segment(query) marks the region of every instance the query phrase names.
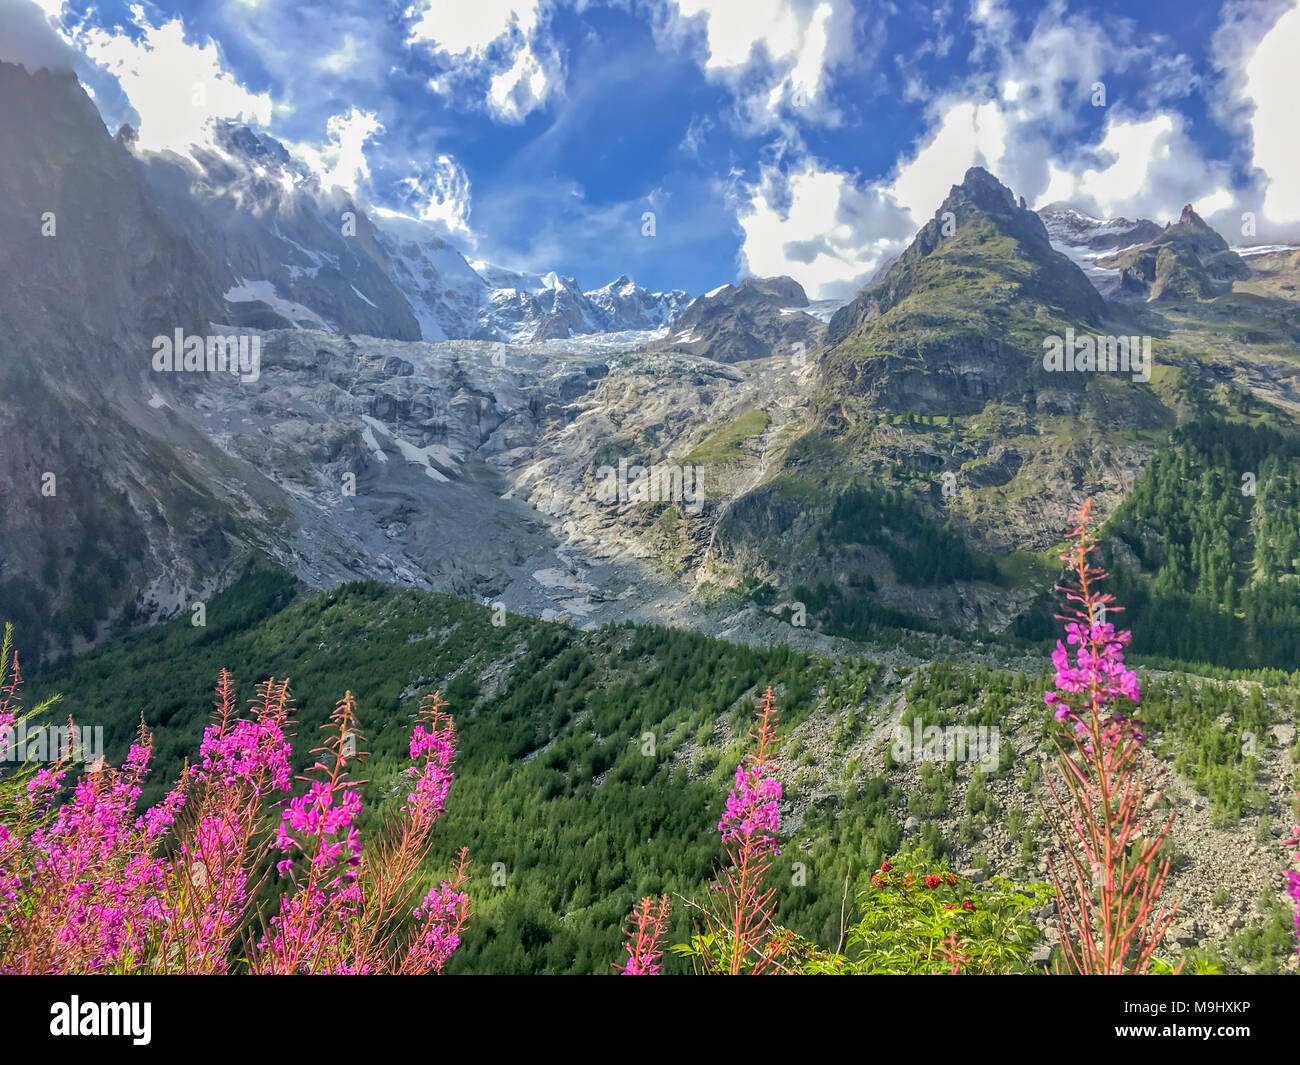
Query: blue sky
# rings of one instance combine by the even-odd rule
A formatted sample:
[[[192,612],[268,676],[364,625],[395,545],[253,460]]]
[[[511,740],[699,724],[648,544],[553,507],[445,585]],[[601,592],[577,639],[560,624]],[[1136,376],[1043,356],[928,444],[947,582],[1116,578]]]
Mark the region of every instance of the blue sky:
[[[1036,206],[1062,198],[1093,214],[1170,218],[1191,201],[1237,245],[1300,235],[1300,152],[1293,136],[1300,12],[1293,0],[1095,0],[1088,2],[805,0],[309,0],[173,0],[145,3],[36,0],[80,58],[77,69],[111,128],[126,119],[139,126],[143,149],[183,149],[209,118],[238,118],[271,132],[323,175],[376,205],[427,219],[471,258],[532,271],[556,270],[593,288],[624,272],[653,288],[701,292],[748,273],[790,273],[816,296],[848,295],[932,215],[946,191],[973,162],[985,165]]]

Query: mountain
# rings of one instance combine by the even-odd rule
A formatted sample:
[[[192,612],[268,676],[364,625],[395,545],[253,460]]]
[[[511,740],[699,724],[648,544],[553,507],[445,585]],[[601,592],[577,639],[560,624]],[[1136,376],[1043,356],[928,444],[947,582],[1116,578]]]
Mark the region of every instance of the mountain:
[[[1183,208],[1180,219],[1140,245],[1098,260],[1101,267],[1120,270],[1120,291],[1126,298],[1164,299],[1201,299],[1229,291],[1233,282],[1250,277],[1250,270],[1238,254],[1230,249],[1225,239],[1203,221],[1188,204]]]
[[[293,529],[293,504],[265,477],[168,414],[192,384],[151,372],[152,337],[204,333],[227,313],[223,295],[233,276],[227,264],[166,217],[147,188],[132,153],[108,135],[93,104],[70,72],[44,69],[29,75],[23,67],[0,62],[0,152],[7,161],[0,176],[0,241],[7,251],[0,263],[0,611],[25,631],[32,660],[47,646],[80,647],[101,637],[109,619],[139,621],[179,609],[220,581],[234,559],[279,529]]]
[[[1216,647],[1254,647],[1245,656],[1279,665],[1286,659],[1269,633],[1300,636],[1300,610],[1278,608],[1267,588],[1300,577],[1300,567],[1282,525],[1257,527],[1234,499],[1231,485],[1275,450],[1267,495],[1280,515],[1290,506],[1290,479],[1300,474],[1289,445],[1259,443],[1271,432],[1294,441],[1300,405],[1293,369],[1300,350],[1297,304],[1236,282],[1191,305],[1107,303],[1075,262],[1055,247],[1045,223],[986,171],[973,167],[887,273],[834,315],[811,383],[807,410],[763,453],[755,483],[722,502],[703,571],[711,579],[757,590],[768,602],[800,602],[823,631],[862,636],[884,626],[940,626],[965,631],[1049,632],[1038,611],[1055,573],[1054,547],[1077,504],[1090,495],[1105,518],[1151,476],[1158,482],[1130,536],[1185,541],[1186,516],[1176,517],[1162,469],[1213,468],[1198,506],[1232,534],[1232,548],[1190,544],[1192,574],[1217,588],[1180,645],[1154,637],[1148,648],[1221,660]],[[1152,354],[1144,372],[1073,372],[1049,363],[1044,353],[1085,336],[1093,347],[1124,336]],[[1156,617],[1187,569],[1156,551],[1122,556],[1139,617]],[[1221,257],[1222,238],[1188,214],[1154,238],[1163,255]],[[1176,430],[1197,418],[1207,420],[1194,448]],[[1231,426],[1244,416],[1253,427],[1239,440]],[[1150,231],[1137,222],[1122,233]]]
[[[422,339],[431,341],[464,338],[520,343],[608,332],[647,331],[661,328],[689,298],[685,292],[656,293],[636,284],[625,275],[600,288],[584,292],[576,280],[553,273],[530,275],[479,262],[472,264],[429,225],[389,211],[376,210],[376,228],[393,277],[420,322]]]
[[[869,287],[832,317],[827,336],[826,377],[847,392],[895,411],[975,410],[990,398],[1025,392],[1042,373],[1029,353],[1040,350],[1046,324],[1087,326],[1101,321],[1104,301],[1078,267],[1053,247],[1043,221],[986,171],[972,167],[877,285]]]
[[[496,330],[481,321],[482,310],[489,302],[490,286],[457,249],[440,236],[431,225],[392,211],[374,209],[376,240],[384,252],[390,276],[418,321],[420,339],[437,341],[455,337],[497,339]]]
[[[626,274],[600,288],[585,293],[587,300],[603,315],[602,320],[607,331],[631,329],[650,330],[665,326],[691,301],[689,296],[683,289],[665,293],[653,293],[636,284]]]
[[[1084,214],[1065,203],[1055,202],[1037,211],[1054,245],[1069,249],[1084,248],[1100,253],[1113,253],[1149,241],[1160,233],[1162,227],[1147,219],[1132,220],[1122,217],[1098,219]]]
[[[605,376],[601,352],[621,349],[592,337],[587,371],[572,372],[540,353],[507,362],[491,344],[429,358],[404,293],[389,278],[388,235],[349,199],[322,190],[274,141],[228,126],[190,155],[136,155],[129,129],[111,137],[73,74],[0,63],[0,147],[11,162],[0,175],[0,235],[11,252],[0,267],[0,494],[0,615],[18,623],[30,659],[102,640],[112,626],[128,626],[189,609],[232,578],[250,555],[266,554],[323,585],[360,572],[470,593],[505,588],[511,567],[557,544],[534,511],[500,496],[509,488],[486,460],[510,449],[518,462],[539,426],[564,425],[556,398],[570,402]],[[624,280],[587,301],[572,283],[544,286],[555,298],[523,292],[525,312],[543,322],[572,296],[581,313],[574,328],[640,328],[685,298],[673,293],[664,304]],[[158,373],[152,364],[157,342],[177,332],[201,340],[252,335],[262,356],[256,377],[239,380],[226,373]],[[465,314],[464,329],[477,331],[508,290],[492,289],[452,248],[441,248],[446,275],[485,294]],[[340,491],[346,475],[362,486],[356,503]],[[397,358],[383,346],[405,343],[417,349]],[[355,208],[355,235],[338,225]]]
[[[287,324],[400,339],[419,339],[422,332],[405,296],[394,283],[367,213],[337,188],[328,189],[277,142],[240,125],[216,124],[210,143],[193,145],[187,153],[133,153],[151,199],[163,211],[172,226],[187,237],[211,264],[221,264],[230,281],[223,293],[230,317],[262,326]],[[129,147],[133,141],[128,130],[117,139]]]
[[[1098,265],[1098,261],[1153,239],[1162,229],[1156,223],[1145,219],[1132,220],[1125,218],[1099,219],[1083,214],[1067,204],[1057,202],[1037,211],[1044,224],[1054,247],[1074,260],[1101,294],[1111,298],[1120,291],[1120,271],[1116,268],[1106,268]]]
[[[364,207],[336,188],[328,188],[276,140],[242,125],[217,123],[210,143],[194,145],[185,153],[144,153],[136,156],[152,196],[173,223],[213,262],[226,265],[228,316],[254,326],[290,325],[402,340],[467,338],[519,342],[614,331],[660,328],[689,299],[684,292],[652,293],[623,276],[602,288],[585,293],[572,278],[526,275],[483,264],[477,269],[431,225],[393,211]],[[128,149],[134,145],[133,131],[125,127],[117,137]]]
[[[1132,494],[1154,462],[1215,462],[1217,484],[1230,483],[1258,449],[1215,428],[1188,441],[1174,434],[1193,419],[1244,420],[1289,440],[1300,403],[1294,371],[1300,328],[1290,252],[1273,250],[1241,260],[1250,274],[1198,299],[1104,300],[1040,218],[983,169],[970,170],[903,254],[825,324],[794,280],[749,278],[696,299],[646,292],[625,277],[585,293],[574,280],[472,263],[426,225],[326,195],[275,141],[230,127],[188,156],[140,157],[127,130],[112,138],[74,77],[4,67],[3,149],[15,163],[0,174],[0,232],[14,249],[0,301],[4,346],[0,614],[20,621],[30,646],[57,654],[206,600],[255,556],[267,556],[314,588],[362,576],[501,602],[511,609],[578,622],[666,621],[736,638],[806,642],[862,636],[881,624],[937,629],[1040,632],[1037,609],[1054,576],[1050,551],[1085,493],[1109,516]],[[1273,525],[1238,527],[1225,515],[1236,574],[1229,592],[1219,549],[1188,547],[1196,571],[1217,588],[1196,646],[1205,646],[1266,576],[1282,582],[1294,556]],[[152,344],[175,332],[257,341],[261,357],[257,378],[153,371]],[[1045,343],[1112,334],[1150,342],[1143,373],[1059,372],[1044,362]],[[609,473],[657,467],[691,471],[690,497],[650,500],[604,493]],[[1223,256],[1218,235],[1192,217],[1151,237],[1159,255]],[[1178,536],[1162,487],[1126,526],[1133,538]],[[1137,588],[1187,573],[1180,560],[1133,551]],[[1267,499],[1283,507],[1289,460],[1255,473]],[[777,601],[805,603],[812,628],[795,631],[771,613]],[[1247,659],[1276,657],[1243,618]],[[1070,230],[1089,249],[1104,227],[1084,220]],[[39,236],[46,208],[58,217],[58,237]],[[43,474],[57,473],[58,497],[42,496]],[[357,206],[354,233],[334,224]]]
[[[736,285],[725,285],[696,299],[672,321],[670,335],[663,343],[677,350],[687,351],[726,363],[809,352],[819,345],[824,331],[822,323],[807,312],[810,302],[802,286],[789,277],[763,278],[748,277]]]

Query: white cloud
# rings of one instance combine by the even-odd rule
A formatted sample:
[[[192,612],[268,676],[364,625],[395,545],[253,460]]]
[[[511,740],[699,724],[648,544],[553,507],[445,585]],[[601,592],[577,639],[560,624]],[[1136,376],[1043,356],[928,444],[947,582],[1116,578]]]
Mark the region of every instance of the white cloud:
[[[407,36],[407,45],[425,45],[450,63],[448,70],[430,80],[430,89],[448,95],[461,83],[489,77],[483,103],[496,120],[514,123],[522,122],[533,110],[542,107],[561,84],[559,63],[553,51],[542,45],[540,29],[540,0],[423,0],[406,11],[407,17],[415,17]]]
[[[1276,222],[1300,222],[1300,140],[1297,136],[1296,102],[1300,97],[1300,68],[1296,65],[1300,51],[1300,5],[1282,15],[1260,42],[1244,66],[1245,81],[1244,94],[1255,106],[1250,122],[1254,165],[1264,173],[1266,185],[1263,205],[1265,214]]]
[[[207,141],[210,123],[222,119],[269,124],[271,113],[270,94],[250,92],[225,67],[216,43],[210,39],[198,44],[187,41],[182,23],[178,18],[154,27],[140,6],[131,7],[131,19],[142,32],[141,41],[96,27],[83,27],[74,32],[73,41],[91,61],[113,74],[139,118],[139,148],[146,150],[170,149],[183,152],[191,145]]]
[[[421,0],[420,4],[407,10],[408,16],[418,13],[418,18],[409,31],[407,42],[431,44],[435,49],[454,55],[466,53],[481,59],[492,44],[509,34],[513,26],[525,38],[537,27],[539,0],[438,0]]]
[[[474,242],[468,224],[470,209],[470,183],[465,171],[448,155],[437,156],[431,172],[405,178],[400,183],[407,205],[420,220],[438,225],[453,238]]]
[[[909,161],[900,165],[889,190],[897,202],[909,210],[917,226],[923,224],[937,209],[952,185],[960,181],[966,170],[973,165],[982,165],[996,174],[1000,172],[1008,137],[1008,119],[995,101],[979,104],[967,100],[952,104],[939,118],[938,127],[923,148]]]
[[[357,37],[347,32],[342,38],[338,48],[321,56],[314,61],[314,67],[335,74],[345,74],[354,69],[361,58],[362,52]]]
[[[758,276],[789,275],[801,282],[815,299],[851,296],[884,259],[898,252],[914,229],[909,218],[883,189],[862,185],[853,175],[823,167],[808,159],[800,167],[785,175],[774,167],[765,168],[760,185],[748,191],[749,199],[738,209],[738,221],[744,233],[742,255],[744,270]]]
[[[668,0],[678,13],[665,25],[671,41],[676,42],[702,29],[706,54],[704,71],[729,83],[737,95],[746,119],[757,126],[772,124],[785,108],[811,118],[835,119],[826,99],[826,74],[853,54],[853,8],[849,0],[722,0]]]
[[[1140,120],[1112,114],[1100,143],[1077,158],[1053,160],[1049,165],[1049,184],[1036,198],[1036,206],[1063,199],[1091,214],[1103,216],[1149,217],[1159,221],[1176,217],[1183,203],[1192,203],[1201,214],[1209,215],[1230,209],[1237,199],[1231,191],[1231,176],[1224,164],[1205,160],[1186,132],[1182,115],[1165,111]]]
[[[330,116],[326,125],[326,143],[320,147],[307,144],[287,145],[292,153],[308,165],[318,175],[324,187],[337,186],[354,196],[363,182],[369,179],[370,171],[365,154],[365,144],[384,129],[375,113],[353,107],[347,113]]]
[[[510,122],[520,122],[532,111],[544,103],[550,88],[550,79],[532,49],[526,46],[517,51],[512,67],[493,75],[487,96],[488,109],[497,117]]]

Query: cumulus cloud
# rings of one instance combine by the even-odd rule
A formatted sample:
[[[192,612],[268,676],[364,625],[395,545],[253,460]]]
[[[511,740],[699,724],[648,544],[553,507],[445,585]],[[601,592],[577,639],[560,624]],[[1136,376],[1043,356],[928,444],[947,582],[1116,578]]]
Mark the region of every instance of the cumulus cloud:
[[[513,26],[525,38],[532,33],[538,22],[539,0],[476,0],[468,4],[460,0],[423,0],[420,4],[408,10],[407,14],[417,16],[408,33],[408,42],[429,44],[449,54],[467,54],[481,58],[485,56],[490,46],[509,33]]]
[[[1180,114],[1165,112],[1141,119],[1112,115],[1101,142],[1086,154],[1097,162],[1086,165],[1072,158],[1049,164],[1049,185],[1038,198],[1043,203],[1063,200],[1092,213],[1107,217],[1121,215],[1166,219],[1177,214],[1180,204],[1191,203],[1199,210],[1211,214],[1224,210],[1234,202],[1227,164],[1207,161],[1189,137]]]
[[[695,37],[702,38],[702,64],[706,73],[729,84],[736,95],[742,116],[748,124],[759,127],[774,125],[784,112],[822,121],[834,121],[838,116],[826,98],[830,71],[854,55],[853,10],[851,0],[748,0],[743,5],[730,0],[669,0],[659,33],[674,44]]]
[[[1296,100],[1300,98],[1300,72],[1295,58],[1300,54],[1300,5],[1282,14],[1244,62],[1242,96],[1254,107],[1249,119],[1253,164],[1261,173],[1264,186],[1263,211],[1268,219],[1280,223],[1300,223],[1300,142],[1296,135]]]
[[[847,298],[855,293],[885,259],[898,253],[915,230],[910,217],[886,189],[861,183],[856,176],[805,159],[797,168],[784,173],[775,165],[765,167],[760,181],[738,208],[738,220],[743,232],[742,271],[760,276],[789,274],[802,283],[813,298]]]
[[[209,39],[201,42],[187,41],[182,21],[176,19],[154,26],[140,6],[131,7],[131,20],[141,32],[139,39],[93,26],[82,26],[72,32],[72,41],[90,60],[114,76],[138,117],[140,149],[186,151],[191,145],[206,142],[213,120],[230,120],[268,124],[271,116],[270,94],[249,92],[227,69],[217,44]]]
[[[487,96],[487,103],[491,112],[506,121],[519,122],[544,103],[551,86],[551,81],[538,58],[530,47],[523,47],[516,52],[514,61],[509,68],[496,74],[492,77]]]
[[[435,159],[432,166],[404,179],[399,183],[404,203],[410,213],[422,221],[431,223],[451,237],[472,246],[475,240],[469,226],[470,202],[470,184],[467,174],[449,155],[442,154]]]
[[[376,137],[384,128],[375,113],[352,107],[348,112],[329,116],[326,125],[326,141],[319,145],[301,143],[290,145],[290,150],[316,173],[325,187],[338,187],[354,196],[371,174],[365,151],[367,142]]]
[[[928,141],[911,159],[901,163],[888,190],[894,199],[911,213],[917,227],[931,216],[954,183],[973,165],[981,165],[996,173],[1001,171],[1008,140],[1008,117],[996,102],[957,101],[942,112]]]
[[[554,49],[545,43],[541,25],[541,0],[478,0],[468,5],[459,0],[421,0],[405,12],[413,21],[405,38],[408,45],[425,47],[442,62],[444,69],[430,81],[430,89],[449,96],[469,85],[482,93],[481,99],[488,112],[500,122],[519,123],[561,89],[563,77],[559,59]]]

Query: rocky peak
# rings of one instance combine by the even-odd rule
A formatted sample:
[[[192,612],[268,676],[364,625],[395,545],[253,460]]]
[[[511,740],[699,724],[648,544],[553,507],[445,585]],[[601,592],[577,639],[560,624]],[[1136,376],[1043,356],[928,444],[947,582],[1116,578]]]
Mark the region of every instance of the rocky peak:
[[[1163,298],[1205,299],[1225,291],[1232,281],[1248,277],[1249,270],[1242,259],[1232,251],[1224,237],[1206,223],[1189,204],[1184,206],[1177,222],[1168,224],[1142,245],[1098,261],[1104,268],[1121,270],[1121,293],[1130,298],[1158,299]]]
[[[834,345],[845,339],[854,329],[882,315],[905,300],[935,284],[948,285],[925,260],[959,250],[962,257],[964,276],[972,280],[982,266],[991,277],[1003,276],[1031,301],[1058,309],[1077,319],[1096,321],[1103,310],[1103,300],[1084,274],[1062,253],[1053,248],[1047,227],[1037,214],[1018,203],[1012,191],[981,166],[968,169],[961,183],[953,186],[939,208],[880,281],[866,289],[832,317],[827,340]],[[1009,254],[1019,265],[1006,261],[1007,248],[995,249],[987,240],[991,230],[1010,236],[1015,244]]]

